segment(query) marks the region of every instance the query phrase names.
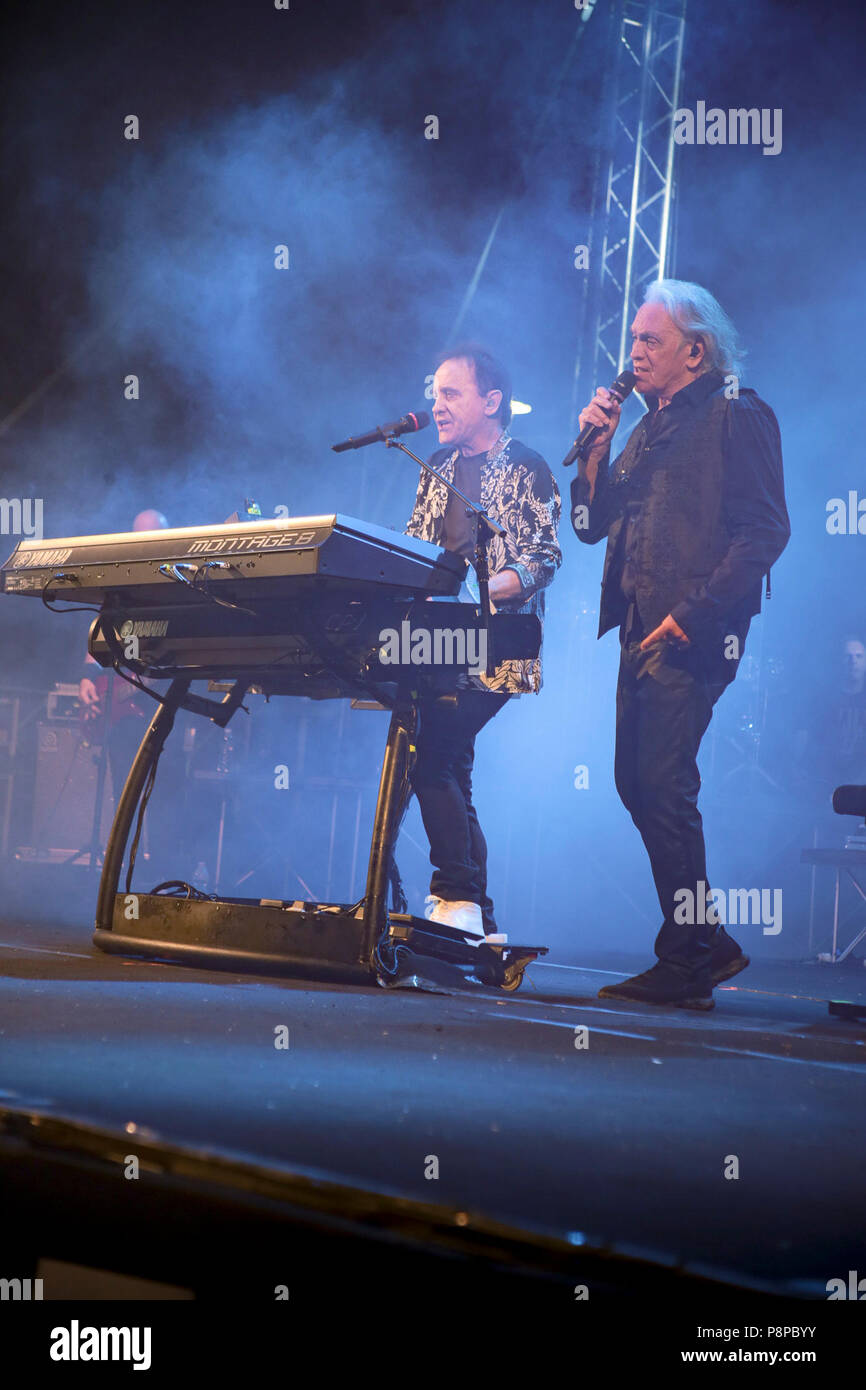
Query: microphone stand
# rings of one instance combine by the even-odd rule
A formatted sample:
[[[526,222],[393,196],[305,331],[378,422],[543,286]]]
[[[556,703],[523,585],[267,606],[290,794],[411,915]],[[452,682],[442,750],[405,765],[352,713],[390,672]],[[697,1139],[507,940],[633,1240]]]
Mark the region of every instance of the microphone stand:
[[[102,717],[103,722],[102,741],[98,763],[88,865],[88,874],[96,873],[97,859],[101,846],[102,821],[109,754],[109,731],[111,726],[115,673],[112,669],[107,675],[105,702]],[[119,798],[119,786],[114,789],[115,804]],[[116,782],[117,776],[113,768],[112,775]]]
[[[475,515],[475,569],[478,581],[483,630],[486,636],[487,661],[485,670],[489,678],[495,671],[494,636],[490,620],[491,616],[489,592],[489,570],[487,556],[487,547],[493,535],[506,535],[505,528],[490,518],[480,505],[473,502],[454,484],[446,480],[438,470],[418,456],[390,432],[386,432],[384,439],[386,447],[399,449],[442,483],[449,491],[463,502],[468,512]]]

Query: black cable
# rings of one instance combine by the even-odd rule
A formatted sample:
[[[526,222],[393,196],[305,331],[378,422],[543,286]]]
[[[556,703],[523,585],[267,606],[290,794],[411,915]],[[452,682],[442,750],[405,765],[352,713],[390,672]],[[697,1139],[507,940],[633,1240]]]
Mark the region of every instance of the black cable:
[[[244,613],[254,618],[260,616],[255,611],[225,599],[220,598],[210,590],[208,583],[208,570],[215,568],[228,568],[234,570],[234,566],[224,561],[211,560],[205,562],[196,569],[191,585],[193,592],[200,593],[207,599],[223,607]],[[197,586],[201,577],[202,583],[200,590]]]
[[[193,885],[183,880],[168,880],[159,884],[151,890],[151,895],[160,895],[165,890],[173,890],[169,892],[165,892],[165,896],[186,898],[201,901],[218,901],[217,895],[207,894]]]
[[[395,978],[399,972],[401,957],[408,957],[411,953],[403,943],[398,943],[389,948],[394,962],[392,966],[387,965],[381,955],[380,947],[385,937],[384,932],[377,942],[373,951],[379,968],[382,973]]]
[[[45,592],[43,589],[41,596],[43,605],[51,612],[64,613],[90,612],[99,614],[100,609],[87,605],[68,607],[57,607],[48,602],[45,596]]]
[[[40,591],[40,597],[43,604],[49,611],[61,613],[86,611],[99,614],[100,609],[89,605],[59,608],[52,606],[46,596],[52,584],[63,581],[76,585],[80,584],[80,580],[76,575],[58,571],[49,579],[45,583]]]

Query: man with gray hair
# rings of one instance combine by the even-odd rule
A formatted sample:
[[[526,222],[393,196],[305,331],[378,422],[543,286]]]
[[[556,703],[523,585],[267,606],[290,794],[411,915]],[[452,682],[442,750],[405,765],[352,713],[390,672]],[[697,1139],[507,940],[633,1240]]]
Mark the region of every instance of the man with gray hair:
[[[711,293],[692,283],[668,279],[650,284],[632,326],[632,364],[648,410],[611,466],[608,452],[622,412],[613,394],[602,387],[580,415],[580,426],[597,425],[600,431],[582,460],[571,490],[572,524],[580,540],[591,545],[607,537],[598,636],[619,625],[621,658],[617,690],[616,787],[645,843],[664,920],[654,945],[658,961],[650,970],[599,991],[602,997],[704,1010],[713,1008],[712,987],[748,966],[748,957],[719,924],[712,906],[701,817],[697,805],[700,780],[696,757],[716,701],[736,674],[752,616],[760,611],[762,582],[791,535],[784,493],[780,435],[775,415],[753,390],[739,387],[736,331]]]

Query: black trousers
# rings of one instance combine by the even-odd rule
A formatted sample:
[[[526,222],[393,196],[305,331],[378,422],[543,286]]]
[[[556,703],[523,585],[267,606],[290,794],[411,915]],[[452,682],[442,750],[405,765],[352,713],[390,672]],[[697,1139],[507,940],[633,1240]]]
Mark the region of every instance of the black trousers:
[[[720,666],[717,652],[712,660],[698,648],[684,649],[661,647],[639,652],[643,631],[633,605],[621,631],[622,649],[616,701],[615,783],[621,799],[641,835],[649,858],[663,919],[655,944],[656,956],[688,974],[706,967],[719,927],[695,921],[702,913],[696,901],[700,883],[708,886],[702,819],[697,804],[701,782],[696,758],[716,702],[732,679]],[[696,911],[687,914],[677,893],[690,889]],[[691,916],[691,921],[676,921],[676,916]]]
[[[496,931],[492,901],[487,892],[487,846],[472,800],[472,779],[475,736],[509,700],[510,696],[477,690],[459,690],[455,701],[420,700],[415,762],[411,778],[430,845],[430,861],[433,868],[429,891],[446,901],[468,901],[480,904],[486,933]]]

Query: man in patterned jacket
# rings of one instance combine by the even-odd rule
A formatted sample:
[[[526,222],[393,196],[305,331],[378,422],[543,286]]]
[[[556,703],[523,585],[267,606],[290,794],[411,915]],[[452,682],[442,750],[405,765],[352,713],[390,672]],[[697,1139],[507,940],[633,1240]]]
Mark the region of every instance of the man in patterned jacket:
[[[495,536],[488,545],[489,593],[493,610],[536,614],[543,622],[545,590],[562,560],[556,537],[561,505],[557,486],[543,458],[510,436],[511,382],[503,366],[479,345],[466,343],[441,356],[433,379],[434,415],[441,447],[428,462],[505,529],[505,537]],[[525,693],[537,693],[541,685],[541,658],[534,660],[506,660],[497,665],[492,676],[466,674],[455,703],[422,700],[412,781],[429,841],[433,871],[425,916],[465,932],[472,945],[497,931],[486,876],[487,845],[471,798],[475,735],[509,700]],[[437,478],[423,471],[407,533],[473,559],[475,544],[474,518]]]

